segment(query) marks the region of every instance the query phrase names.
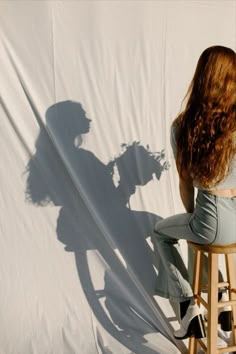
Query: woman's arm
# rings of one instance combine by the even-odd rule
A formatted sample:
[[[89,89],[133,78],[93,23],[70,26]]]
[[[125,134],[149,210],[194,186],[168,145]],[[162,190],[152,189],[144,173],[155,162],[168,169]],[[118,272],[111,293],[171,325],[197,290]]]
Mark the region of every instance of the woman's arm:
[[[179,190],[181,198],[182,201],[185,208],[188,213],[192,213],[194,209],[194,189],[192,179],[191,177],[187,175],[184,179],[180,177],[179,178]],[[177,141],[176,137],[178,133],[178,128],[179,124],[180,116],[171,124],[170,142],[172,147],[173,153],[175,160],[177,159]],[[178,166],[176,165],[178,173],[179,173],[178,168]]]
[[[184,179],[180,177],[179,178],[179,188],[180,196],[187,213],[192,213],[194,210],[194,190],[193,183],[191,178]]]

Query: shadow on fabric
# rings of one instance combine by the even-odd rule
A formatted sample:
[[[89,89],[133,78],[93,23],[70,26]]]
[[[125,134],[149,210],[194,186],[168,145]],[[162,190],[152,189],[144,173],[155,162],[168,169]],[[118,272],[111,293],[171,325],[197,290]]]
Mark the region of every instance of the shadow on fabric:
[[[82,148],[83,135],[89,133],[91,123],[80,103],[65,100],[50,107],[46,113],[46,127],[42,123],[40,133],[36,142],[36,152],[27,165],[28,175],[26,197],[32,203],[43,206],[51,203],[60,207],[56,230],[58,239],[65,245],[65,250],[74,253],[80,283],[94,316],[104,329],[133,352],[137,353],[156,354],[156,352],[144,344],[146,341],[144,337],[147,333],[162,332],[167,336],[164,315],[154,300],[156,275],[153,264],[153,251],[147,240],[151,237],[153,226],[160,217],[148,212],[131,210],[129,206],[130,197],[134,194],[137,186],[144,186],[155,176],[159,180],[162,174],[169,166],[165,159],[164,151],[153,153],[139,143],[123,144],[121,154],[106,165],[99,160],[92,152]],[[103,349],[102,333],[98,327],[96,337],[103,353],[107,353],[112,351]],[[119,176],[116,186],[114,180],[115,169]],[[162,323],[159,319],[163,316]]]

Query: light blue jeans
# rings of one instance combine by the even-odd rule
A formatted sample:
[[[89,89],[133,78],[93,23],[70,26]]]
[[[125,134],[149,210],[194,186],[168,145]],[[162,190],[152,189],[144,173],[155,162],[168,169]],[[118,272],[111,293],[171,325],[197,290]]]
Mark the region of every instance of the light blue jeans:
[[[157,280],[156,285],[156,293],[160,296],[168,298],[173,301],[181,302],[187,300],[193,296],[192,288],[189,282],[188,273],[183,260],[178,239],[188,240],[200,244],[211,244],[224,245],[236,242],[236,197],[231,198],[215,196],[206,191],[198,190],[194,212],[175,215],[162,220],[156,223],[154,230],[155,234],[153,238],[154,245],[154,249],[157,253],[159,259]]]

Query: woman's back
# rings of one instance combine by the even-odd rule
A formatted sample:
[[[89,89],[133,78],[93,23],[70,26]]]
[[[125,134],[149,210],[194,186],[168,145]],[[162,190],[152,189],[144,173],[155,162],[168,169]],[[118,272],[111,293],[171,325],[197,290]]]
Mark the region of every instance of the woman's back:
[[[204,188],[197,180],[193,180],[193,185],[197,188],[202,190],[206,190],[215,195],[217,195],[227,197],[235,197],[236,195],[236,154],[235,157],[231,160],[231,165],[229,169],[230,172],[228,176],[220,183],[214,188]],[[171,144],[173,152],[175,159],[177,158],[177,137],[179,133],[178,123],[178,119],[176,120],[175,120],[171,127]]]
[[[177,167],[181,180],[192,180],[193,186],[199,189],[209,191],[214,194],[232,197],[236,196],[236,54],[232,49],[220,46],[213,46],[206,49],[202,54],[199,59],[194,76],[188,90],[186,107],[173,123],[171,133],[171,141],[176,160]]]

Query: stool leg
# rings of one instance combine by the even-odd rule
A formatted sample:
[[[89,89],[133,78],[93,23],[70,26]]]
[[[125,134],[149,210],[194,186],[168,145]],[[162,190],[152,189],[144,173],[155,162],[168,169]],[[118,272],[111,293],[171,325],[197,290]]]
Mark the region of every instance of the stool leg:
[[[218,267],[218,255],[213,253],[209,252],[208,259],[208,318],[207,341],[207,354],[217,354],[217,349],[218,327],[217,329],[218,323]]]
[[[234,259],[234,254],[226,254],[226,268],[228,281],[230,285],[229,288],[229,294],[230,300],[236,300],[236,293],[230,290],[232,289],[236,289],[236,274],[235,267],[236,267]],[[233,321],[232,326],[233,324],[233,329],[232,333],[233,343],[232,345],[236,345],[236,305],[235,305],[233,306],[232,307]]]
[[[193,287],[193,292],[194,296],[199,295],[200,295],[201,289],[201,275],[202,261],[202,257],[203,255],[201,251],[197,250],[196,249],[195,258],[194,268]],[[197,341],[195,337],[193,336],[189,338],[189,347],[188,354],[196,354],[197,352]]]

